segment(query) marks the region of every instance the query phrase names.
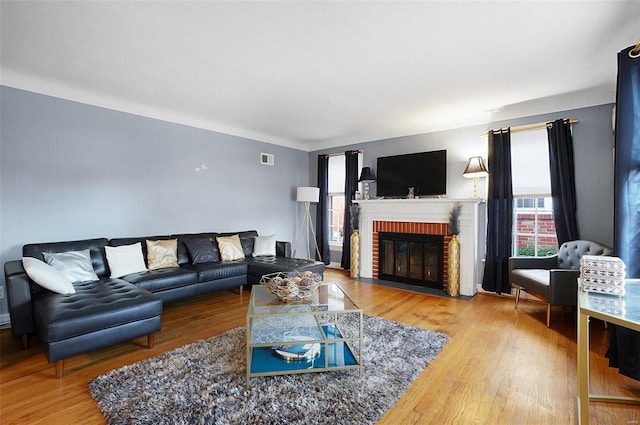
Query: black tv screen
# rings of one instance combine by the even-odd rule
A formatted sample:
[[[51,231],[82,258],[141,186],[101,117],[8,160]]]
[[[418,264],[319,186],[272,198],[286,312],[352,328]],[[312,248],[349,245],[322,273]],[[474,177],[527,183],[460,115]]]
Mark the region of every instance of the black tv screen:
[[[377,158],[377,185],[376,196],[381,197],[406,197],[409,191],[409,187],[414,187],[414,196],[434,196],[446,194],[446,150],[433,151],[401,155],[382,157]]]

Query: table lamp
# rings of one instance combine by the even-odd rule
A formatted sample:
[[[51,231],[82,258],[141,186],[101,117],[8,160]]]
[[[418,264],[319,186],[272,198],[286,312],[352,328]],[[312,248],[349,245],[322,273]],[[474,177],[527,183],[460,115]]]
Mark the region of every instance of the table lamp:
[[[478,179],[480,177],[485,177],[488,175],[488,171],[485,165],[481,156],[475,156],[470,158],[466,167],[462,175],[466,178],[474,178],[473,198],[476,199],[481,197],[477,194]]]

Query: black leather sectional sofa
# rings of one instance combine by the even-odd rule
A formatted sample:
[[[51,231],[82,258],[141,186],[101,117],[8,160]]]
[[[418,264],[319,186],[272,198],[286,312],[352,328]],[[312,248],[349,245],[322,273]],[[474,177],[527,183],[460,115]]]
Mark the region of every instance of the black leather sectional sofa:
[[[45,252],[56,253],[89,249],[93,269],[100,280],[73,284],[77,293],[63,295],[44,289],[30,280],[20,260],[10,261],[4,265],[8,304],[13,334],[21,339],[23,349],[27,347],[30,334],[37,336],[50,362],[56,362],[56,375],[61,378],[64,370],[63,359],[147,335],[149,348],[153,346],[153,334],[159,331],[162,303],[225,289],[239,289],[241,294],[243,286],[257,283],[264,274],[285,271],[311,271],[323,274],[325,265],[321,262],[291,257],[291,246],[289,242],[276,242],[276,256],[253,257],[254,240],[259,234],[253,230],[240,232],[184,234],[111,239],[103,238],[66,242],[28,244],[23,247],[23,256],[43,260]],[[147,256],[145,242],[149,240],[162,240],[177,239],[177,257],[179,266],[135,273],[111,279],[104,246],[121,246],[141,242],[145,260]],[[185,243],[189,239],[208,238],[217,251],[216,236],[239,235],[245,258],[232,261],[213,261],[194,264]]]

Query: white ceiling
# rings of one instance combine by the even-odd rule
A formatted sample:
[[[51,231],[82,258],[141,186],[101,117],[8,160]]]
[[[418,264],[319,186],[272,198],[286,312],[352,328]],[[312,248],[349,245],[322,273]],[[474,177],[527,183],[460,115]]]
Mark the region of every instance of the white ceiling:
[[[71,2],[1,1],[1,81],[3,85],[301,149],[310,150],[478,124],[616,101],[617,52],[637,42],[640,35],[640,1],[525,2],[521,1],[363,1],[281,2],[111,1]]]

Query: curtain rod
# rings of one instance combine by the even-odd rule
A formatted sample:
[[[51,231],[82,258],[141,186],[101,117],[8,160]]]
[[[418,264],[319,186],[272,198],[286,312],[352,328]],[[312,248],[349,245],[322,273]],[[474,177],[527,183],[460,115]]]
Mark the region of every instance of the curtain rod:
[[[333,157],[338,156],[345,155],[345,152],[337,152],[339,153],[325,154],[319,154],[328,157]],[[361,153],[363,153],[363,150],[356,150],[356,152]]]
[[[628,56],[633,59],[640,57],[640,38],[633,49],[632,49],[628,52]]]
[[[510,131],[513,133],[514,132],[526,131],[531,130],[543,128],[547,128],[549,125],[549,123],[537,123],[533,124],[510,127]],[[571,124],[575,124],[579,122],[577,119],[570,119],[569,122]],[[490,130],[482,134],[482,136],[486,136],[488,135],[490,131],[494,131],[495,130]]]

